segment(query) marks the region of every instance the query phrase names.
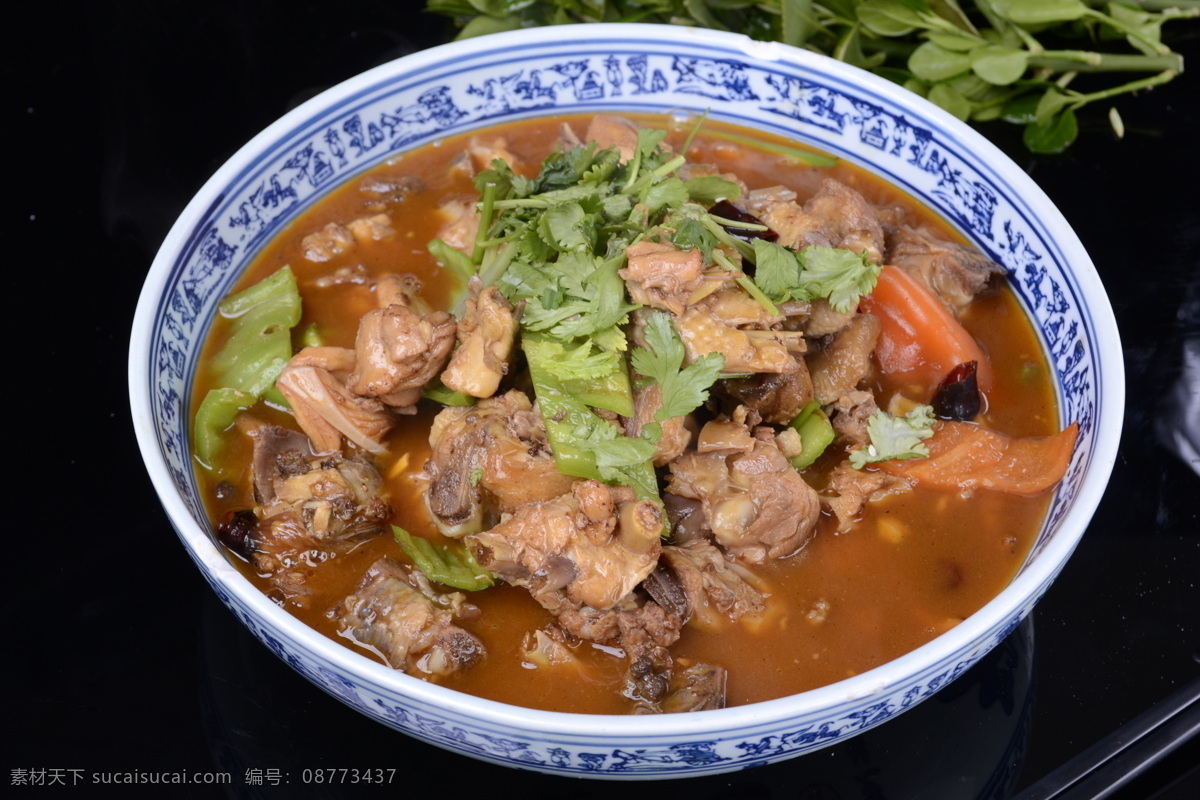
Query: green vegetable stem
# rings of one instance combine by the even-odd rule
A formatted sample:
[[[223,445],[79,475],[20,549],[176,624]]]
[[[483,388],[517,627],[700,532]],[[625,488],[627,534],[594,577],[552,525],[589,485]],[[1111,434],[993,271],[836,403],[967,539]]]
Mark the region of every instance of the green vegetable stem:
[[[239,410],[247,409],[264,397],[275,404],[286,405],[286,401],[275,387],[275,381],[292,355],[291,330],[301,319],[301,300],[295,278],[289,266],[284,266],[267,278],[250,287],[223,300],[218,307],[220,315],[231,320],[229,337],[212,362],[214,389],[207,394],[198,409],[194,425],[195,458],[207,469],[213,469],[221,446],[221,432],[232,424]]]
[[[1087,105],[1169,82],[1183,71],[1183,59],[1163,42],[1162,29],[1166,22],[1200,17],[1199,0],[964,0],[636,0],[427,0],[427,10],[452,17],[461,28],[459,38],[536,26],[600,22],[641,22],[693,26],[740,32],[760,40],[773,40],[819,52],[891,79],[966,121],[981,122],[999,119],[1024,127],[1023,140],[1032,152],[1059,152],[1072,144],[1078,132],[1077,111]],[[1119,113],[1112,106],[1108,117],[1118,137],[1124,132]],[[1106,82],[1096,82],[1099,76],[1120,76]],[[1087,90],[1074,88],[1075,83],[1091,83]]]
[[[451,542],[443,547],[422,538],[414,536],[402,528],[392,525],[394,538],[408,557],[431,581],[466,591],[476,591],[488,588],[495,583],[495,578],[489,571],[480,566],[469,549],[458,542]]]

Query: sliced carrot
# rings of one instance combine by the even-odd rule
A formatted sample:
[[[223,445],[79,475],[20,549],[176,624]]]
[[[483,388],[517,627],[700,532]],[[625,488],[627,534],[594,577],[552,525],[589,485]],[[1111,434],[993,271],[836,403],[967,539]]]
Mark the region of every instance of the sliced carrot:
[[[936,298],[931,292],[902,269],[889,265],[883,267],[874,291],[861,299],[859,309],[875,316],[881,321],[881,331],[875,351],[878,364],[884,374],[897,380],[927,387],[931,394],[946,375],[958,365],[974,360],[978,363],[977,381],[982,392],[990,391],[993,379],[992,368],[976,340]]]
[[[878,464],[884,471],[927,485],[949,489],[987,489],[1025,496],[1034,496],[1053,488],[1065,476],[1078,435],[1078,423],[1073,423],[1061,432],[1050,436],[1013,438],[999,432],[965,422],[944,422],[938,424],[932,437],[925,441],[931,452],[929,458],[887,461]]]

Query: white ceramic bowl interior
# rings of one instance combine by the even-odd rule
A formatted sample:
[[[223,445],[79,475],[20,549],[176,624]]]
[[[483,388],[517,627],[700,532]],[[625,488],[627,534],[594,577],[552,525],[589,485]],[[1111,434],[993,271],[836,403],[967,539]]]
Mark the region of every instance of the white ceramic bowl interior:
[[[808,52],[713,31],[646,25],[585,25],[521,31],[446,45],[399,59],[334,87],[283,117],[234,155],[191,201],[164,242],[148,276],[135,317],[130,354],[130,390],[135,427],[148,470],[177,533],[215,592],[259,639],[309,680],[363,713],[424,741],[496,763],[563,774],[621,778],[686,777],[738,769],[810,752],[883,722],[942,688],[1004,638],[1041,597],[1074,549],[1104,491],[1115,457],[1123,410],[1124,380],[1117,329],[1105,292],[1077,237],[1041,190],[1001,152],[968,127],[921,99],[873,75]],[[914,652],[838,684],[769,702],[695,714],[624,717],[541,712],[478,699],[400,674],[312,631],[262,595],[228,561],[210,533],[189,459],[189,407],[197,359],[218,302],[273,234],[329,190],[399,151],[502,121],[559,113],[661,111],[709,112],[710,117],[791,137],[868,168],[936,210],[1008,270],[1010,281],[1040,333],[1056,381],[1063,423],[1080,422],[1078,448],[1026,564],[1004,592],[960,625]]]

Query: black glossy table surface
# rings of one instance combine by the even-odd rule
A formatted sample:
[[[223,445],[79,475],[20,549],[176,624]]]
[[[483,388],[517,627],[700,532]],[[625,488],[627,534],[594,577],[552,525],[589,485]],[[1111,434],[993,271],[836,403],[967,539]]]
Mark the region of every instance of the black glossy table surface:
[[[154,796],[407,795],[418,785],[465,797],[492,790],[529,796],[632,797],[679,791],[695,798],[948,798],[1048,796],[1065,780],[1058,770],[1099,742],[1123,742],[1146,711],[1172,719],[1152,731],[1147,746],[1093,782],[1123,798],[1200,796],[1196,735],[1125,786],[1115,778],[1181,739],[1200,714],[1200,463],[1172,451],[1169,429],[1190,419],[1195,448],[1200,411],[1200,74],[1119,104],[1128,130],[1123,141],[1104,130],[1104,113],[1089,115],[1079,143],[1063,156],[1033,157],[1022,151],[1014,131],[1000,127],[986,131],[1032,175],[1075,227],[1102,275],[1121,327],[1128,382],[1127,412],[1119,462],[1096,517],[1064,572],[1028,620],[977,668],[916,709],[862,736],[783,764],[703,780],[621,785],[520,773],[450,755],[371,722],[309,685],[247,634],[204,585],[161,511],[135,447],[125,380],[129,327],[145,271],[174,218],[207,177],[244,142],[298,102],[369,67],[449,38],[447,27],[401,0],[346,3],[192,2],[153,4],[122,1],[78,8],[41,4],[27,21],[7,28],[5,113],[18,139],[5,161],[15,170],[1,228],[9,285],[8,406],[21,430],[6,473],[17,522],[4,527],[9,564],[4,594],[4,796],[40,796],[55,782],[93,793],[105,773],[228,772],[230,786],[174,786]],[[303,769],[397,769],[391,785],[299,785]],[[1196,23],[1176,45],[1200,65]],[[1101,795],[1086,786],[1072,797]]]

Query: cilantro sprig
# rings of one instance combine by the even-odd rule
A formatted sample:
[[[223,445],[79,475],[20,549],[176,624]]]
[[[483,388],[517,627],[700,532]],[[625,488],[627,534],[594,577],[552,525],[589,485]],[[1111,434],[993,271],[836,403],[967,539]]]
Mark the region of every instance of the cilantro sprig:
[[[637,306],[629,302],[619,270],[626,266],[626,248],[643,238],[667,234],[660,226],[698,198],[737,190],[736,185],[722,179],[686,183],[674,174],[685,161],[662,146],[665,131],[641,129],[632,158],[623,164],[615,149],[598,149],[594,144],[554,152],[545,159],[537,177],[525,179],[500,160],[476,177],[476,186],[488,202],[481,204],[481,233],[476,255],[484,282],[496,284],[511,302],[523,305],[520,337],[558,470],[566,474],[634,487],[640,497],[658,499],[657,481],[651,462],[659,430],[630,438],[599,410],[632,417],[633,403],[626,352],[628,345],[622,327]]]
[[[648,315],[643,334],[647,346],[634,348],[630,356],[632,366],[639,373],[659,385],[662,399],[654,418],[658,423],[691,413],[708,399],[709,390],[718,377],[725,363],[724,354],[708,353],[687,367],[683,366],[687,350],[667,315],[659,310]]]
[[[849,454],[851,466],[859,470],[867,464],[896,459],[908,459],[929,456],[930,450],[922,441],[932,436],[936,418],[930,405],[918,405],[902,417],[895,416],[881,409],[876,411],[868,421],[867,432],[870,440],[867,446],[853,450]]]
[[[756,265],[755,282],[770,298],[778,302],[790,299],[805,301],[825,297],[834,309],[842,314],[854,310],[861,295],[868,294],[873,290],[882,266],[869,260],[865,253],[855,253],[849,250],[819,246],[809,246],[797,251],[767,240],[757,239],[753,243]]]
[[[582,4],[576,0],[427,0],[427,10],[453,17],[462,28],[459,39],[504,30],[570,23],[625,21],[683,25],[738,31],[760,40],[774,40],[817,51],[888,78],[965,120],[980,123],[1000,119],[1023,127],[1024,143],[1032,152],[1058,152],[1071,145],[1078,133],[1077,110],[1171,81],[1183,72],[1183,58],[1164,43],[1163,28],[1166,23],[1200,16],[1196,0],[1125,0],[1103,4],[1076,0],[728,0],[591,0]],[[1119,137],[1125,129],[1115,105],[1109,108],[1109,120]]]

